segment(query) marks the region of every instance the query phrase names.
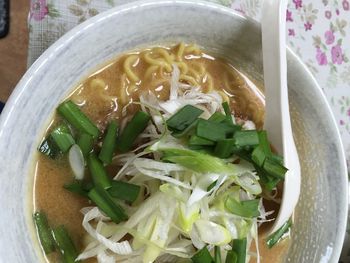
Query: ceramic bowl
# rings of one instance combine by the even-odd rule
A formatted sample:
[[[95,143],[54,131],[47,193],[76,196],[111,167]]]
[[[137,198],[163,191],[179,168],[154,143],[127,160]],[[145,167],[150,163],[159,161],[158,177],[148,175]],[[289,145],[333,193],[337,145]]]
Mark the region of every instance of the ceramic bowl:
[[[259,25],[224,7],[204,2],[179,0],[161,0],[159,1],[143,1],[117,7],[88,20],[65,35],[45,52],[26,73],[11,96],[1,116],[0,127],[0,212],[0,262],[40,262],[43,258],[35,233],[31,217],[33,206],[32,202],[34,165],[36,150],[57,105],[69,94],[79,81],[97,68],[125,51],[154,44],[185,42],[194,42],[208,50],[231,61],[238,69],[249,76],[255,83],[262,83],[261,33]],[[346,226],[347,208],[347,178],[344,154],[336,124],[324,96],[311,74],[296,56],[289,49],[288,54],[288,77],[293,128],[302,168],[302,186],[300,200],[296,209],[295,223],[292,233],[292,242],[285,262],[337,262],[340,254]]]

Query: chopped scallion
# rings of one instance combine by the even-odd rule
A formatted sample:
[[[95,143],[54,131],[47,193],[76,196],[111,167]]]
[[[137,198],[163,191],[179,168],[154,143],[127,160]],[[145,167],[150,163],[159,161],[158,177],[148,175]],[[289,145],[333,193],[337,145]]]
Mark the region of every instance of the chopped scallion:
[[[68,126],[64,124],[63,124],[59,126],[52,131],[49,136],[51,136],[52,139],[58,147],[62,153],[66,153],[75,142],[73,137],[72,136]]]
[[[90,135],[86,133],[81,133],[78,138],[77,143],[80,148],[82,152],[85,157],[92,151],[94,142],[94,138]]]
[[[237,263],[237,254],[233,251],[228,251],[226,257],[225,263]]]
[[[214,261],[214,260],[211,255],[207,248],[208,247],[204,247],[196,253],[191,259],[193,263],[213,263]]]
[[[128,217],[120,206],[113,201],[109,193],[105,190],[99,187],[95,187],[89,191],[88,196],[107,216],[111,218],[112,221],[118,224],[119,223],[128,219]]]
[[[288,231],[292,225],[292,222],[290,218],[284,225],[275,232],[271,234],[268,238],[266,242],[267,242],[268,247],[271,248],[283,238],[284,234],[288,232]]]
[[[246,130],[242,131],[236,131],[233,137],[235,140],[236,145],[241,147],[250,146],[254,146],[259,144],[259,139],[258,134],[256,130]]]
[[[102,147],[100,152],[99,155],[99,159],[105,164],[110,164],[112,161],[113,154],[115,149],[116,140],[117,140],[118,125],[116,121],[111,121],[108,126],[107,128],[107,132],[103,141]]]
[[[219,246],[215,246],[214,251],[214,259],[215,263],[220,263],[222,262],[221,257],[221,251]]]
[[[92,137],[97,138],[100,132],[99,130],[93,122],[80,110],[78,106],[71,101],[66,101],[59,105],[57,109],[58,113],[62,116],[74,127],[81,132],[87,133],[91,135]]]
[[[49,254],[55,250],[55,244],[52,236],[50,227],[49,227],[46,215],[42,212],[35,212],[33,216],[40,242],[45,254]]]
[[[237,257],[236,263],[246,263],[246,258],[247,242],[247,238],[242,238],[244,239],[234,239],[232,242],[232,252],[236,252],[235,253]]]
[[[227,210],[233,214],[248,218],[258,217],[260,215],[259,208],[259,199],[241,201],[237,201],[234,197],[229,196],[226,200],[225,202],[225,206]]]
[[[80,261],[76,261],[76,259],[79,255],[75,246],[65,227],[64,226],[60,226],[52,230],[53,235],[56,243],[61,253],[63,260],[64,263],[73,263],[82,262]]]
[[[285,174],[288,170],[287,168],[286,168],[278,162],[271,158],[266,158],[263,166],[264,170],[270,175],[274,177],[279,179],[283,179]]]
[[[60,154],[60,150],[56,144],[50,136],[48,136],[41,144],[38,149],[38,151],[48,156],[49,157],[54,159],[55,158]]]
[[[258,132],[259,140],[259,145],[263,151],[265,155],[266,156],[270,156],[272,154],[270,144],[268,140],[267,134],[268,133],[264,130]]]
[[[235,145],[235,140],[233,139],[226,139],[222,140],[219,140],[216,145],[214,152],[215,155],[221,158],[227,158],[231,156],[234,151]]]
[[[220,112],[215,112],[215,114],[214,112],[208,120],[214,122],[220,123],[226,120],[226,116]]]
[[[138,111],[133,117],[129,123],[126,126],[117,140],[117,149],[121,152],[126,152],[130,150],[133,145],[134,142],[137,138],[144,130],[146,128],[151,117],[147,113],[140,111]]]
[[[226,117],[226,121],[230,124],[233,124],[231,109],[230,108],[228,102],[224,102],[223,104],[222,102],[222,105],[224,109]]]
[[[99,186],[105,189],[107,189],[111,187],[111,180],[106,171],[102,163],[96,156],[94,153],[90,153],[88,157],[88,162],[87,160],[89,170],[91,174],[91,176],[95,186]]]
[[[215,144],[216,143],[212,141],[204,138],[198,137],[197,135],[193,135],[190,137],[189,144],[190,146],[197,145],[204,145],[211,146]]]
[[[203,138],[213,141],[216,141],[226,139],[227,135],[234,132],[238,129],[239,126],[234,125],[230,125],[226,123],[219,123],[207,120],[201,119],[199,119],[196,130],[196,135]]]
[[[170,130],[181,131],[185,129],[195,121],[203,112],[203,110],[197,108],[191,105],[187,105],[182,108],[166,121],[166,123]]]
[[[112,183],[112,187],[108,190],[109,193],[112,197],[120,199],[132,203],[136,200],[139,195],[141,187],[137,185],[121,181],[114,181],[113,179]]]
[[[256,164],[260,167],[262,167],[266,158],[266,156],[264,150],[261,148],[263,147],[259,145],[259,146],[254,149],[252,153],[252,155],[251,157],[255,164]]]

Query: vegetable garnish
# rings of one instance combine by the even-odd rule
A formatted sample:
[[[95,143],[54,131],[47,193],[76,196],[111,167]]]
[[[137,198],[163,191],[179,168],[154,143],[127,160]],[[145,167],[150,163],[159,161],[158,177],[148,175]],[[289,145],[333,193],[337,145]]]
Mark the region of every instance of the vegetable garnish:
[[[282,227],[275,232],[273,233],[268,237],[266,242],[269,248],[271,248],[282,239],[283,239],[284,235],[286,235],[290,229],[292,225],[292,221],[290,218]]]
[[[117,141],[117,149],[121,152],[126,152],[131,149],[137,137],[143,132],[151,118],[150,115],[144,112],[140,111],[138,111],[133,117],[129,123],[125,127]]]
[[[140,193],[141,187],[137,185],[121,181],[112,181],[112,187],[108,189],[109,194],[113,197],[116,198],[132,203],[136,200]]]
[[[116,141],[117,139],[118,125],[116,121],[111,121],[108,126],[107,128],[107,132],[104,138],[101,150],[98,157],[105,164],[110,164],[112,161],[113,154],[115,149]]]
[[[71,101],[66,101],[61,104],[57,109],[58,113],[68,121],[71,125],[75,127],[78,131],[87,133],[88,134],[95,138],[97,138],[100,132],[99,130],[93,122],[80,110],[78,106]]]
[[[77,143],[81,150],[84,156],[86,156],[92,151],[94,143],[94,138],[90,135],[86,133],[81,133],[77,140]]]
[[[77,260],[78,254],[77,250],[72,240],[64,226],[60,226],[52,230],[53,236],[60,252],[64,263],[78,263],[82,261]]]
[[[46,215],[42,212],[35,212],[33,216],[33,217],[36,227],[40,241],[42,247],[46,255],[47,254],[48,254],[54,251],[55,251],[55,244],[52,236],[50,227],[49,227]]]
[[[99,186],[105,189],[112,188],[111,181],[102,163],[96,156],[94,153],[90,153],[88,157],[88,167],[91,174],[92,179],[94,183],[94,185]]]
[[[247,238],[242,238],[244,239],[234,239],[232,242],[232,251],[236,256],[236,263],[246,263],[246,259],[247,243]]]
[[[204,247],[196,253],[191,259],[193,263],[214,263],[214,260],[208,250],[207,247]]]
[[[191,105],[187,105],[182,108],[175,114],[167,120],[167,124],[170,129],[174,131],[182,131],[192,124],[203,112],[203,110],[201,110]]]
[[[113,201],[110,195],[106,190],[99,187],[95,187],[89,191],[88,196],[103,212],[111,218],[113,222],[118,223],[119,223],[128,219],[128,217],[125,213],[123,209]]]

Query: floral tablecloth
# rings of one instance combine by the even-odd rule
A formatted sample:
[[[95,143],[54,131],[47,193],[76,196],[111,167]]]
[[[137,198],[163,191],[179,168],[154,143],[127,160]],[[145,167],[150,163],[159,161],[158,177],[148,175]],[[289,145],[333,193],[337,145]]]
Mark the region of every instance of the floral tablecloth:
[[[290,0],[287,12],[287,43],[305,63],[314,75],[322,88],[330,104],[341,132],[349,167],[350,167],[350,40],[350,0]],[[29,25],[30,35],[28,65],[32,64],[40,55],[46,49],[61,36],[70,29],[89,18],[111,7],[132,1],[134,0],[31,0],[31,8],[29,18]],[[210,0],[229,7],[256,20],[260,19],[262,0]],[[349,252],[350,244],[346,244],[344,251],[343,262],[350,262]]]

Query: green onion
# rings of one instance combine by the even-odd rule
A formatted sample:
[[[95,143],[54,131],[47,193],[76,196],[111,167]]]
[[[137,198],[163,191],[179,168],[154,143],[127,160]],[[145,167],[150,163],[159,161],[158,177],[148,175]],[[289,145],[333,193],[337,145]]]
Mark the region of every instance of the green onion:
[[[48,156],[49,157],[54,159],[55,158],[60,154],[60,150],[56,144],[50,136],[47,137],[41,144],[38,149],[38,151]]]
[[[232,251],[228,251],[226,257],[225,263],[237,263],[237,255],[236,253]]]
[[[271,157],[273,160],[282,165],[283,165],[283,157],[279,155],[275,154],[272,154]]]
[[[274,177],[279,179],[283,179],[285,174],[288,170],[287,168],[286,168],[278,162],[271,158],[266,158],[266,159],[263,166],[264,170],[270,175]]]
[[[111,187],[111,180],[106,171],[102,163],[96,156],[94,153],[90,153],[88,157],[88,162],[87,160],[89,170],[91,174],[91,176],[95,186],[99,185],[100,186],[105,189],[107,189]]]
[[[259,208],[259,199],[241,201],[237,201],[234,197],[228,196],[225,202],[225,206],[227,210],[233,214],[248,218],[258,217],[260,215]]]
[[[284,225],[275,232],[271,234],[268,238],[266,242],[269,248],[271,248],[283,238],[284,234],[288,232],[288,231],[292,225],[292,222],[290,218]]]
[[[207,188],[207,192],[208,192],[214,188],[216,186],[217,180],[214,181],[214,182],[210,184]]]
[[[66,153],[75,142],[72,136],[68,126],[64,124],[62,124],[53,130],[50,134],[50,135],[52,139],[58,147],[62,153]]]
[[[60,226],[52,230],[53,235],[56,243],[61,253],[63,260],[63,262],[67,263],[71,263],[82,262],[80,261],[76,261],[77,256],[78,258],[78,253],[76,248],[72,240],[64,226]]]
[[[196,135],[203,138],[213,141],[216,141],[226,139],[227,135],[234,132],[239,129],[240,126],[232,125],[230,125],[226,123],[219,123],[207,120],[201,119],[199,119],[196,130]]]
[[[232,115],[228,102],[224,102],[223,104],[222,102],[222,105],[224,109],[226,117],[226,119],[229,124],[233,124]]]
[[[62,116],[73,126],[81,132],[83,132],[91,135],[92,137],[97,138],[100,132],[99,130],[93,122],[80,110],[78,106],[71,101],[66,101],[59,105],[57,109],[58,113]]]
[[[215,263],[219,263],[223,262],[221,260],[221,253],[220,248],[219,246],[215,246],[214,251],[214,257],[215,255],[214,259]]]
[[[247,243],[247,239],[245,238],[241,239],[234,239],[232,242],[232,252],[234,252],[236,254],[237,258],[236,263],[245,263],[246,261],[246,255]]]
[[[213,263],[214,261],[214,260],[210,254],[207,248],[208,247],[204,247],[196,253],[191,259],[193,263]]]
[[[198,135],[193,135],[190,137],[189,144],[190,145],[204,145],[211,146],[215,144],[213,141],[196,136]]]
[[[128,183],[126,182],[118,181],[114,181],[113,179],[112,183],[112,187],[108,190],[109,193],[112,197],[120,199],[132,203],[136,200],[139,195],[141,187],[137,185]]]
[[[82,152],[85,157],[92,151],[94,143],[94,138],[90,135],[86,133],[81,133],[78,138],[77,143],[80,148]]]
[[[113,154],[115,149],[116,140],[117,140],[118,125],[116,121],[111,121],[108,126],[107,128],[107,132],[105,138],[104,138],[101,150],[99,154],[99,159],[105,164],[110,164],[112,161]]]
[[[225,140],[220,140],[218,141],[216,146],[214,152],[215,155],[221,158],[227,158],[231,156],[234,151],[235,147],[235,140],[233,139],[223,139]]]
[[[95,187],[89,191],[88,196],[107,216],[111,218],[112,221],[118,224],[119,223],[128,219],[128,216],[127,216],[122,208],[112,200],[112,198],[109,193],[105,190],[99,187]]]
[[[117,149],[121,152],[126,152],[130,150],[133,145],[134,142],[137,138],[144,130],[146,128],[151,117],[146,113],[141,111],[138,111],[133,117],[129,123],[126,126],[117,141]]]
[[[259,144],[259,139],[258,132],[255,130],[246,130],[242,131],[236,131],[233,137],[235,140],[236,145],[241,147],[250,146],[254,146]]]
[[[49,254],[55,250],[55,244],[52,236],[50,227],[49,227],[46,215],[42,212],[35,212],[33,216],[40,242],[45,254]]]
[[[181,131],[174,131],[170,134],[176,138],[180,138],[185,136],[193,134],[196,126],[198,122],[198,119],[197,119],[192,123],[185,129]]]
[[[263,151],[266,157],[267,156],[271,156],[272,153],[271,150],[270,144],[267,137],[267,132],[264,130],[258,132],[259,140],[259,145]]]
[[[170,130],[181,131],[185,129],[195,121],[203,112],[203,110],[197,108],[191,105],[186,105],[166,121],[166,123]]]
[[[261,184],[263,185],[266,190],[270,191],[274,188],[275,188],[277,184],[282,180],[278,178],[275,178],[271,176],[262,168],[256,165],[254,165],[255,168],[260,178]]]
[[[93,185],[91,184],[85,184],[82,182],[72,182],[74,183],[66,184],[62,187],[65,187],[63,188],[73,193],[80,195],[84,197],[88,197],[88,193],[93,187]]]
[[[260,145],[254,149],[251,157],[254,163],[258,165],[260,167],[262,167],[265,161],[266,157],[265,153],[261,145]]]
[[[220,123],[226,120],[226,116],[223,114],[219,112],[214,112],[216,113],[213,113],[211,117],[207,120],[214,122]]]

